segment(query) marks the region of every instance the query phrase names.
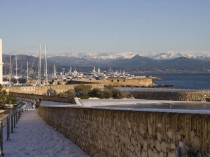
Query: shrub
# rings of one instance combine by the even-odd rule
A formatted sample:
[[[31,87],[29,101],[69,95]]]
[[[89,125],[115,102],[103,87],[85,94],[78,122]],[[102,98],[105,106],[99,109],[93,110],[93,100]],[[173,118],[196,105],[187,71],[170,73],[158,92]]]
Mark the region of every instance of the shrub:
[[[9,93],[6,97],[6,103],[9,104],[17,104],[17,99],[13,94]]]
[[[92,89],[89,93],[89,96],[92,97],[97,97],[102,99],[103,97],[104,99],[104,92],[102,91],[98,88],[96,88]]]
[[[113,85],[109,84],[110,85],[105,86],[106,90],[110,90],[109,91],[113,89]]]
[[[112,89],[112,97],[115,99],[119,99],[123,98],[123,94],[120,90],[116,89]]]
[[[92,86],[88,85],[80,84],[82,85],[78,85],[74,87],[75,92],[88,91],[88,93],[91,89],[91,87]]]
[[[9,93],[9,94],[5,91],[7,90],[4,90],[2,85],[0,83],[0,107],[3,108],[6,106],[4,105],[8,103],[9,104],[16,104],[17,102],[17,100],[15,96],[12,95],[14,94]]]
[[[75,97],[75,92],[73,90],[69,90],[64,93],[68,96],[66,97]]]
[[[77,95],[79,98],[84,99],[89,99],[89,97],[88,93],[79,93],[81,94]]]
[[[68,90],[68,91],[61,93],[58,94],[58,96],[63,97],[75,97],[75,92],[72,90]]]
[[[131,93],[127,92],[123,92],[123,97],[126,98],[133,98],[133,95]]]
[[[117,99],[126,98],[132,98],[133,96],[128,92],[123,92],[117,89],[112,89],[114,88],[106,89],[105,91],[101,91],[99,88],[95,88],[93,89],[88,93],[90,97],[97,97],[101,99],[106,98],[106,99],[111,98]]]
[[[80,85],[74,87],[74,88],[76,96],[78,96],[80,98],[85,99],[89,98],[89,93],[88,95],[89,91],[90,93],[91,87],[90,85],[86,85],[82,84]]]
[[[97,94],[98,96],[101,91],[99,88],[95,88],[93,89],[89,92],[89,96],[93,97],[97,97]]]
[[[104,98],[106,98],[107,99],[112,97],[112,92],[110,91],[104,91]]]
[[[2,85],[0,83],[0,107],[4,108],[4,106],[6,102],[7,98],[7,92],[4,90]]]

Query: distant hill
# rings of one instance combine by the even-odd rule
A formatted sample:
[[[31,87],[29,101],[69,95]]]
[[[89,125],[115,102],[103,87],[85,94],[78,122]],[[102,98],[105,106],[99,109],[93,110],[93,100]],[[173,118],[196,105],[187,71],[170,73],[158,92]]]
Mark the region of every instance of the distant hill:
[[[30,71],[37,71],[38,67],[38,58],[33,56],[25,55],[17,55],[17,68],[19,75],[20,73],[22,74],[26,73],[27,65],[27,61],[28,63],[28,67]],[[3,67],[4,74],[8,74],[9,73],[10,61],[10,55],[3,55],[3,60],[4,66],[3,65],[4,69]],[[15,73],[16,67],[16,62],[15,55],[11,55],[11,61],[12,73]],[[49,60],[48,63],[48,67],[49,71],[52,71],[54,63],[55,64],[57,64]],[[42,59],[42,70],[44,70],[44,59]]]
[[[130,58],[105,59],[101,59],[86,57],[67,57],[63,56],[53,57],[49,58],[49,60],[58,64],[62,66],[67,66],[84,68],[89,69],[95,67],[93,66],[98,67],[102,69],[106,69],[110,68],[114,69],[123,70],[123,69],[131,71],[155,72],[210,72],[210,60],[203,60],[184,57],[180,57],[172,59],[168,59],[160,60],[150,58],[137,55],[135,55],[135,56],[129,59]]]
[[[78,71],[89,71],[93,69],[93,67],[99,68],[102,70],[106,70],[111,68],[114,70],[124,70],[134,72],[145,72],[149,73],[150,72],[166,73],[187,72],[210,72],[210,60],[205,59],[205,60],[190,58],[185,57],[181,57],[170,59],[155,59],[136,55],[130,58],[118,58],[110,59],[98,58],[86,57],[58,56],[48,57],[48,71],[53,72],[53,65],[55,64],[58,72],[63,70],[68,71],[71,66],[74,71],[75,67]],[[18,70],[22,71],[26,70],[26,66],[27,60],[29,63],[29,68],[37,71],[38,63],[38,58],[33,56],[23,55],[18,55]],[[9,55],[3,55],[3,61],[5,66],[7,66],[3,68],[8,72],[9,68]],[[13,67],[13,71],[15,68],[15,56],[11,56],[12,63]],[[42,60],[42,68],[44,68],[44,60]]]

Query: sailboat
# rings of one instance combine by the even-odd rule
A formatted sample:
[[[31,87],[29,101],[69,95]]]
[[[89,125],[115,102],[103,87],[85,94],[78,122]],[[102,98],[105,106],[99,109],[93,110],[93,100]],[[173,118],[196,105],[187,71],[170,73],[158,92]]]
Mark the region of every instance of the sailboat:
[[[19,79],[20,77],[18,75],[18,71],[17,73],[18,69],[17,58],[17,54],[15,57],[15,62],[16,66],[15,71],[15,76],[11,77],[16,80],[16,83],[12,86],[20,86],[23,85],[19,83]]]
[[[17,83],[19,78],[17,71],[18,70],[17,61],[17,54],[15,57],[16,68],[15,69],[15,76],[12,77],[17,80]]]
[[[46,55],[47,51],[47,47],[45,43],[45,66],[44,73],[45,79],[44,83],[45,85],[49,85],[48,79],[48,75],[47,62],[47,53]]]

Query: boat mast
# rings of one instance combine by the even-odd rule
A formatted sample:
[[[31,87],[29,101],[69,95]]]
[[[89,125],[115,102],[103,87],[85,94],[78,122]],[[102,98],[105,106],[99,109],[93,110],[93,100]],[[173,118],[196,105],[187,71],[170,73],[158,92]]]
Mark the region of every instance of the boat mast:
[[[40,42],[39,53],[39,58],[38,71],[38,83],[41,84],[41,44]]]
[[[7,67],[5,63],[4,66],[4,74],[2,74],[6,76],[8,74],[7,71]]]
[[[11,57],[11,53],[10,55],[10,59],[9,72],[9,86],[11,86],[11,82],[12,74],[12,68]]]
[[[18,78],[17,73],[17,55],[15,56],[16,64],[16,80]]]
[[[47,51],[46,48],[47,50],[46,45],[45,43],[45,83],[48,84],[48,76],[47,72],[48,74],[47,69],[47,58],[46,51]]]
[[[56,75],[56,67],[54,63],[54,78],[58,77]]]
[[[27,84],[28,82],[28,60],[27,62]]]

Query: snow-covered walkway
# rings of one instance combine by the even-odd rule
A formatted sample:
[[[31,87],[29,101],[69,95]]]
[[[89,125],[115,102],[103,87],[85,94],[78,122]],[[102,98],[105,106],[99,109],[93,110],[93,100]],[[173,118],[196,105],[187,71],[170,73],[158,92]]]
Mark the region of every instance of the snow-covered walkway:
[[[88,157],[85,152],[80,149],[77,145],[73,144],[70,140],[66,138],[61,134],[59,133],[53,128],[44,122],[38,115],[36,110],[28,110],[23,113],[18,123],[17,124],[13,134],[11,134],[10,140],[4,142],[4,151],[5,157]]]

